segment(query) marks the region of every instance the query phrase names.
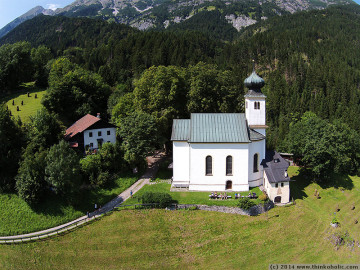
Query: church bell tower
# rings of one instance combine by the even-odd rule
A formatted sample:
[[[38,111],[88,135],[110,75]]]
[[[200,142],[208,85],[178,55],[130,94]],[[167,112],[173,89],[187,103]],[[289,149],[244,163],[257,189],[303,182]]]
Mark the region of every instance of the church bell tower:
[[[266,134],[266,127],[267,129],[266,122],[266,96],[261,92],[261,88],[264,86],[265,82],[259,75],[257,75],[254,68],[252,73],[249,77],[244,80],[244,85],[248,88],[248,92],[245,95],[245,114],[249,127],[260,133],[265,136]]]

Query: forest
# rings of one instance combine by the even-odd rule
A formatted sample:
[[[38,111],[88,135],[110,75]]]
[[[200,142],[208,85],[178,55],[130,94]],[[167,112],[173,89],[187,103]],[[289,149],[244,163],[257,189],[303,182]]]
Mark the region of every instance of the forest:
[[[40,131],[36,121],[69,125],[87,113],[95,114],[99,112],[111,122],[119,126],[118,134],[122,143],[109,151],[122,156],[123,168],[130,168],[143,163],[145,155],[160,146],[171,152],[170,139],[172,118],[188,118],[191,112],[243,112],[244,79],[252,72],[252,59],[258,74],[265,79],[266,84],[263,91],[267,98],[267,148],[293,153],[312,169],[315,177],[327,175],[328,171],[358,173],[360,161],[360,105],[359,85],[360,81],[360,8],[356,5],[347,5],[268,18],[237,33],[223,23],[215,24],[222,29],[222,37],[218,37],[219,30],[206,27],[198,27],[199,21],[190,20],[182,27],[174,27],[167,30],[142,32],[123,25],[84,18],[76,18],[39,16],[22,24],[0,40],[0,93],[5,96],[22,83],[34,80],[39,87],[48,88],[42,103],[46,109],[34,118],[32,124],[25,128],[12,120],[4,107],[1,111],[0,128],[13,131],[0,133],[1,141],[8,141],[9,156],[0,160],[1,166],[12,164],[6,175],[0,175],[1,181],[11,189],[26,190],[28,176],[34,173],[27,171],[27,163],[40,162],[43,171],[56,175],[58,168],[50,167],[50,159],[62,156],[51,149],[53,144],[61,144],[59,129]],[[95,184],[103,182],[108,171],[116,170],[113,164],[109,164],[109,168],[102,170],[103,174],[90,177]],[[91,166],[99,166],[95,159],[77,170],[88,176],[93,173]],[[14,145],[25,150],[20,156],[10,150]],[[5,139],[12,133],[17,134],[19,143]],[[17,183],[9,181],[17,174]],[[59,145],[65,155],[70,155]],[[53,178],[46,176],[50,184]],[[323,145],[314,150],[314,145]],[[315,157],[326,157],[324,161]]]

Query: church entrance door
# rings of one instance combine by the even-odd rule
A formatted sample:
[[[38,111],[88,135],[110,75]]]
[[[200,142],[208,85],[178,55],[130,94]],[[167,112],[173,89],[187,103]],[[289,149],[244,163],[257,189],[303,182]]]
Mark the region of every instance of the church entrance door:
[[[232,181],[228,180],[227,182],[226,180],[226,190],[231,190],[232,188]]]

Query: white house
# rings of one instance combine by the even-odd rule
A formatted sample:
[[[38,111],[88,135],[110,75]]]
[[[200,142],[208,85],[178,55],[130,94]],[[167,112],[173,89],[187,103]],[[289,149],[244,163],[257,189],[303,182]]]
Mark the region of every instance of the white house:
[[[249,90],[245,96],[245,114],[241,113],[192,113],[190,119],[174,119],[173,123],[171,140],[173,141],[173,179],[172,186],[177,187],[186,187],[190,190],[197,191],[248,191],[250,187],[264,185],[264,179],[267,179],[268,194],[272,194],[275,188],[274,177],[265,176],[272,172],[273,166],[267,166],[265,171],[263,166],[266,159],[266,96],[260,91],[266,82],[254,72],[243,82]],[[289,201],[289,178],[285,179],[281,178],[281,183],[287,183],[287,185],[281,184],[281,188],[288,189],[288,194],[284,189],[281,196],[273,196],[269,198],[281,197],[280,202],[284,203]],[[269,153],[267,162],[271,162],[270,157]]]
[[[66,130],[65,139],[69,142],[72,147],[79,147],[85,150],[87,147],[91,149],[98,149],[105,142],[116,143],[116,126],[106,122],[100,118],[100,114],[97,114],[97,117],[87,114],[76,122]]]

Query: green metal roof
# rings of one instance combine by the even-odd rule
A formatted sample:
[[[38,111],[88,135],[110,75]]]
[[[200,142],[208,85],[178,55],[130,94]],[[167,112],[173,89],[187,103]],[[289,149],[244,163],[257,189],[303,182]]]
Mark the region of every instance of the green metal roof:
[[[246,143],[250,142],[248,132],[247,124],[245,114],[235,113],[191,113],[190,135],[189,142],[206,143]]]
[[[171,140],[174,141],[187,141],[189,140],[190,132],[189,134],[190,128],[190,119],[174,119],[173,122]]]

